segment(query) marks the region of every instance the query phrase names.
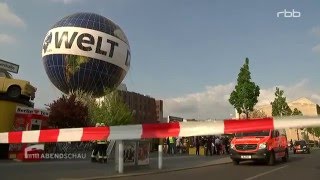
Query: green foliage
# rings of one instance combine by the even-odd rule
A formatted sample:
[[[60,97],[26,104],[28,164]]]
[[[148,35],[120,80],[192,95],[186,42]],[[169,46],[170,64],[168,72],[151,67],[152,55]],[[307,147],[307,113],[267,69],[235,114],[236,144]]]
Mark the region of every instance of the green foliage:
[[[309,137],[307,133],[305,132],[303,132],[302,135],[302,139],[305,139],[303,140],[309,141]]]
[[[107,90],[106,94],[103,98],[103,100],[102,100],[97,103],[90,103],[89,106],[89,115],[92,120],[94,124],[97,123],[103,123],[110,126],[117,125],[122,125],[131,124],[133,119],[133,115],[129,108],[125,103],[117,90]]]
[[[292,113],[292,116],[302,116],[303,115],[301,111],[296,108],[295,107]]]
[[[245,113],[248,118],[249,116],[249,112],[254,110],[253,109],[253,108],[258,101],[258,98],[260,94],[260,89],[258,85],[251,81],[251,74],[249,70],[249,60],[250,59],[246,58],[245,63],[241,68],[237,79],[237,86],[236,84],[235,89],[231,94],[229,100],[230,104],[234,106],[235,110],[236,108],[239,114],[244,113]]]
[[[288,105],[286,101],[286,97],[284,97],[284,91],[279,89],[280,88],[276,87],[275,96],[275,98],[273,102],[271,102],[272,108],[272,116],[288,116],[292,115],[292,111]],[[299,113],[297,110],[295,113]],[[302,114],[301,111],[300,113]]]
[[[320,137],[320,127],[315,127],[311,128],[306,128],[307,132],[308,132],[313,135],[317,137]]]
[[[256,109],[255,109],[249,113],[249,118],[263,118],[267,117],[266,113],[264,111]]]
[[[133,116],[129,108],[125,103],[117,90],[107,90],[103,100],[98,102],[96,100],[92,94],[83,91],[77,90],[69,93],[69,95],[64,95],[60,98],[49,105],[50,114],[48,123],[52,126],[59,128],[71,128],[93,126],[98,122],[103,123],[110,126],[115,125],[123,125],[132,123]]]
[[[73,94],[68,96],[64,95],[57,100],[56,99],[53,103],[49,104],[50,116],[49,114],[48,124],[51,126],[58,128],[71,128],[84,127],[91,126],[90,119],[89,121],[88,114],[88,107],[80,101],[76,99],[78,98]]]

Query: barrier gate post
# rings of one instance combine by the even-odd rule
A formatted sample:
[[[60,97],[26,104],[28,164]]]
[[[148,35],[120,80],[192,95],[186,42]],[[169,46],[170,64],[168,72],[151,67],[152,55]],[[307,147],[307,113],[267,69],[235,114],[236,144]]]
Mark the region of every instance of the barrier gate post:
[[[124,165],[124,151],[123,153],[124,149],[123,144],[123,140],[119,140],[121,141],[118,141],[118,151],[119,149],[118,156],[119,154],[118,159],[118,173],[122,174],[123,173]]]
[[[160,144],[159,143],[158,150],[158,168],[161,169],[162,169],[163,157],[163,146]]]

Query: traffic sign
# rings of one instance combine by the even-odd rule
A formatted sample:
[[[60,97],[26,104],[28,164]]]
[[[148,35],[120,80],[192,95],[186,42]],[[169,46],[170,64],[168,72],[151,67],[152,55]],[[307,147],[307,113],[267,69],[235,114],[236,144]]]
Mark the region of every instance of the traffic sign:
[[[3,69],[13,73],[18,73],[19,69],[19,65],[9,62],[5,61],[1,59],[0,60],[0,69]]]

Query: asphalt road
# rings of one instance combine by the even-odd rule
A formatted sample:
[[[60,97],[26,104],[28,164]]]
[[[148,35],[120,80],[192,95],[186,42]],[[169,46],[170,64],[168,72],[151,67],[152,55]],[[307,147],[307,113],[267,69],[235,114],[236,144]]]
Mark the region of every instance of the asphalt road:
[[[250,162],[245,162],[237,166],[230,164],[216,165],[199,168],[160,173],[157,171],[157,159],[150,159],[150,167],[141,167],[137,169],[135,168],[131,170],[125,168],[125,175],[131,173],[158,172],[157,174],[142,175],[127,177],[117,177],[118,180],[139,180],[143,179],[162,180],[174,180],[181,179],[186,180],[188,179],[193,180],[197,179],[202,180],[208,179],[235,180],[253,180],[260,179],[265,180],[276,179],[291,179],[316,180],[320,179],[320,150],[316,150],[309,154],[304,154],[296,155],[290,154],[290,160],[286,163],[279,162],[274,166],[269,166],[262,164],[258,164]],[[0,162],[0,180],[31,179],[35,180],[40,179],[52,180],[66,178],[85,178],[117,175],[115,172],[114,165],[110,164],[105,164],[91,163],[86,160],[81,160],[77,161],[67,161],[63,162],[59,161],[52,162],[30,163],[4,162]],[[223,161],[231,161],[228,157],[221,157],[217,156],[209,157],[185,157],[168,157],[164,159],[164,164],[165,170],[167,170],[204,164],[220,161],[219,158]]]
[[[290,158],[289,162],[285,163],[279,162],[273,166],[268,166],[263,164],[259,164],[251,162],[244,162],[239,165],[227,164],[201,168],[178,171],[163,173],[165,174],[156,174],[139,176],[116,178],[119,180],[139,180],[143,179],[162,180],[175,180],[179,179],[184,180],[190,179],[191,180],[197,179],[202,180],[210,179],[231,180],[269,180],[273,179],[276,180],[280,179],[287,180],[291,179],[316,180],[320,180],[320,150],[316,150],[309,154],[300,154],[298,155],[290,154]]]

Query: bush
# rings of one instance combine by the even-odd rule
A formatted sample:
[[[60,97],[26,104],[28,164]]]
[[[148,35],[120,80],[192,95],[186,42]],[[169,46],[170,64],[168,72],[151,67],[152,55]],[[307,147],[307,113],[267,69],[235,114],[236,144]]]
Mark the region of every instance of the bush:
[[[52,126],[56,128],[72,128],[85,127],[92,126],[88,117],[88,108],[84,103],[77,99],[77,96],[74,94],[72,94],[68,96],[64,95],[60,98],[49,105],[50,114],[49,117],[48,122],[49,126]]]

